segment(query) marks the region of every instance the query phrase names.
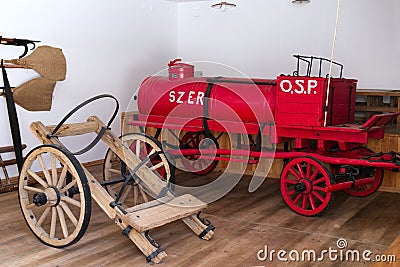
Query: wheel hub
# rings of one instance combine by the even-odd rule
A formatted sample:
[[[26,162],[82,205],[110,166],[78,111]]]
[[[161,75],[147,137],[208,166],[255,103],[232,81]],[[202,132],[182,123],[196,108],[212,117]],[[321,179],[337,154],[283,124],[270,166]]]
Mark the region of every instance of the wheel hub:
[[[295,186],[295,191],[298,193],[307,194],[311,192],[312,190],[312,183],[308,180],[304,180],[306,179],[299,181]]]
[[[42,193],[35,193],[33,197],[33,203],[38,207],[39,207],[46,204],[47,203],[47,199],[46,194]]]
[[[45,205],[45,204],[49,204],[52,206],[56,206],[60,203],[61,197],[61,195],[59,191],[56,187],[52,186],[50,186],[42,193],[36,193],[33,195],[33,199],[32,201],[35,205],[39,207]]]

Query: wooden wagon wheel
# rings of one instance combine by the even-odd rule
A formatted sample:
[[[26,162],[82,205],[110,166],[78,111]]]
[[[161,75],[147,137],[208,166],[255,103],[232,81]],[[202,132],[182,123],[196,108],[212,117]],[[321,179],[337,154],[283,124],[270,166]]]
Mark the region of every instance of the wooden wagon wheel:
[[[180,149],[199,149],[203,148],[207,149],[209,148],[214,149],[218,149],[219,147],[218,141],[216,139],[211,133],[207,139],[204,132],[194,132],[190,131],[185,133],[180,141]],[[184,156],[182,162],[187,171],[196,174],[200,175],[204,175],[209,173],[215,169],[218,163],[218,160],[205,159],[198,156]]]
[[[132,152],[142,160],[149,156],[150,156],[150,161],[145,165],[148,167],[158,176],[162,179],[170,183],[174,183],[175,181],[173,166],[170,165],[159,141],[148,135],[140,133],[129,133],[120,137],[124,145],[128,147]],[[106,154],[103,167],[103,175],[104,181],[107,181],[121,177],[123,173],[127,173],[126,165],[117,156],[113,151],[109,149]],[[147,189],[143,185],[139,185],[135,182],[126,187],[121,197],[120,201],[124,207],[134,206],[149,201],[150,197],[146,192]],[[115,198],[119,193],[122,186],[122,182],[111,185],[107,185],[106,188],[110,195]]]
[[[370,184],[366,184],[362,185],[357,188],[353,188],[342,190],[347,194],[351,196],[360,197],[365,197],[370,195],[377,191],[381,185],[383,181],[384,173],[383,169],[379,168],[367,167],[359,167],[360,173],[354,179],[373,178],[374,182]],[[343,155],[343,157],[351,156],[349,158],[363,158],[375,153],[374,151],[365,146],[361,146],[351,150],[350,155]],[[332,166],[333,173],[337,173],[339,166]]]
[[[327,208],[332,198],[332,192],[325,192],[326,188],[331,185],[332,175],[327,167],[322,162],[315,158],[311,157],[299,157],[291,160],[285,165],[282,171],[280,181],[280,187],[282,196],[287,205],[294,211],[299,214],[307,216],[314,216],[319,214]]]
[[[53,145],[42,145],[30,151],[26,158],[21,172],[19,178],[19,197],[20,207],[26,222],[36,237],[45,244],[54,247],[60,248],[68,246],[76,242],[82,237],[86,230],[90,220],[91,208],[90,190],[85,173],[77,159],[65,148]]]

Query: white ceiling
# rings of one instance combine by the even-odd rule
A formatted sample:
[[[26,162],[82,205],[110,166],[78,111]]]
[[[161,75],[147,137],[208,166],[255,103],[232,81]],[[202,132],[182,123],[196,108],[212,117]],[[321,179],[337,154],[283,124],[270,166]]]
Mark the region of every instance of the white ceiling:
[[[190,2],[205,1],[210,1],[208,0],[167,0],[165,1],[179,2],[179,3],[184,2]]]

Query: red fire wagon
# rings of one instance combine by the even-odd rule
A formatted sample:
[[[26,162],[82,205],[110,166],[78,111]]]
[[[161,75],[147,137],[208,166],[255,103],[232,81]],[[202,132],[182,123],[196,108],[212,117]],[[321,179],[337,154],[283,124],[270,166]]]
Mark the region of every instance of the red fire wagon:
[[[285,163],[281,174],[280,183],[281,193],[286,204],[294,211],[302,215],[313,216],[325,210],[331,200],[333,192],[341,190],[352,196],[368,196],[378,189],[383,179],[383,170],[399,171],[400,165],[396,152],[388,153],[376,153],[365,147],[369,138],[383,139],[385,126],[397,118],[400,113],[376,114],[363,124],[354,123],[357,80],[342,78],[343,66],[336,62],[332,62],[339,71],[338,77],[322,76],[322,65],[330,60],[322,58],[295,55],[297,62],[297,68],[292,75],[282,75],[274,79],[252,79],[217,77],[194,77],[194,66],[176,60],[169,63],[169,77],[151,76],[142,82],[136,97],[139,112],[133,116],[130,123],[135,126],[157,128],[155,139],[159,138],[162,129],[181,130],[186,134],[176,136],[179,141],[179,146],[158,143],[165,153],[172,157],[185,156],[187,169],[198,174],[205,174],[213,170],[219,161],[241,160],[233,156],[249,156],[242,161],[251,164],[258,164],[261,158],[283,159]],[[225,132],[250,136],[250,146],[237,145],[235,149],[219,148],[218,139]],[[270,144],[270,148],[262,147],[262,140]],[[307,70],[300,74],[300,68],[305,64]],[[202,142],[205,138],[212,142]]]

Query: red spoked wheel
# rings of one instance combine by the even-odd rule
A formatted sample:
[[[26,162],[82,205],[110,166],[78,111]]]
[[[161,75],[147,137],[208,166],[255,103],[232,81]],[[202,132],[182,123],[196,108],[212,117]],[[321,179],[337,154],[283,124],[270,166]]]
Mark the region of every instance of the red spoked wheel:
[[[349,189],[343,190],[346,194],[357,197],[365,197],[370,195],[377,191],[381,185],[383,181],[384,173],[383,169],[379,168],[365,167],[358,167],[360,172],[355,178],[355,180],[366,178],[373,178],[374,182],[369,184],[365,184],[360,186],[356,188],[353,187]],[[361,146],[351,150],[350,155],[346,155],[351,158],[363,158],[375,153],[374,151],[364,146]],[[334,172],[339,171],[335,167]]]
[[[204,132],[194,132],[190,131],[185,133],[180,142],[180,149],[218,149],[219,145],[215,137],[211,133],[208,138],[207,138]],[[184,156],[182,162],[187,171],[195,174],[202,175],[207,174],[214,170],[218,163],[218,160],[206,159],[199,155],[192,155],[188,156]]]
[[[332,198],[332,192],[326,192],[326,188],[331,185],[332,175],[328,168],[323,163],[317,159],[312,157],[299,157],[293,159],[286,164],[283,169],[281,174],[280,183],[281,193],[284,200],[289,207],[296,213],[306,216],[316,216],[325,210],[328,206]]]
[[[365,184],[360,186],[356,188],[352,188],[344,190],[343,191],[347,194],[352,196],[361,197],[365,197],[370,195],[378,190],[382,183],[383,182],[384,172],[382,169],[378,168],[375,169],[371,168],[363,168],[361,169],[360,170],[360,175],[356,177],[356,181],[357,179],[368,178],[374,178],[374,182],[371,184]]]

